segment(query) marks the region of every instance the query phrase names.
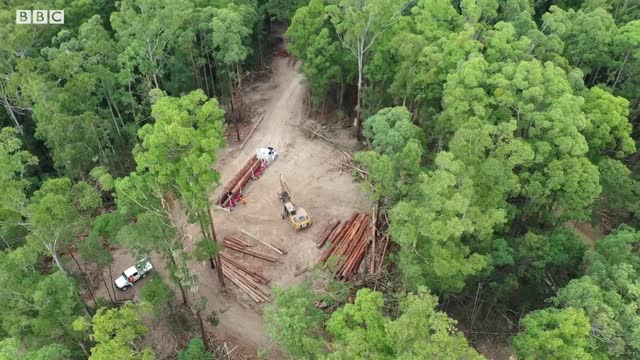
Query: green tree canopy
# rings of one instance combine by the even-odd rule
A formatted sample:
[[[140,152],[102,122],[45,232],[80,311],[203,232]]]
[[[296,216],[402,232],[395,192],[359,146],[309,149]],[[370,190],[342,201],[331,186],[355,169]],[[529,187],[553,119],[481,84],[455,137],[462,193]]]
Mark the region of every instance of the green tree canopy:
[[[142,322],[136,309],[132,303],[128,302],[121,307],[114,309],[108,309],[102,308],[94,315],[92,327],[93,331],[93,337],[96,344],[91,350],[91,354],[90,359],[94,360],[109,359],[117,358],[127,360],[149,360],[154,359],[154,354],[150,349],[146,348],[139,350],[132,345],[149,331]]]
[[[523,319],[522,324],[525,331],[514,338],[514,345],[519,358],[526,359],[575,359],[588,360],[593,359],[592,352],[592,340],[589,335],[590,329],[589,320],[583,311],[571,307],[560,310],[554,309],[548,309],[536,311],[529,314]]]

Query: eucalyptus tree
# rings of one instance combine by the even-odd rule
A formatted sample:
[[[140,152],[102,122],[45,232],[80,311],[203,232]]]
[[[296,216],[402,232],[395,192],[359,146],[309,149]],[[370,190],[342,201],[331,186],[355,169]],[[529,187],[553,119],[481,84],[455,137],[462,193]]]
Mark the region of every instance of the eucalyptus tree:
[[[400,19],[401,13],[406,5],[405,1],[389,0],[341,0],[335,5],[327,5],[327,11],[335,28],[339,38],[344,47],[349,50],[356,59],[358,72],[357,89],[356,115],[354,125],[358,138],[361,139],[361,117],[363,104],[362,100],[364,83],[363,82],[366,55],[380,34]]]

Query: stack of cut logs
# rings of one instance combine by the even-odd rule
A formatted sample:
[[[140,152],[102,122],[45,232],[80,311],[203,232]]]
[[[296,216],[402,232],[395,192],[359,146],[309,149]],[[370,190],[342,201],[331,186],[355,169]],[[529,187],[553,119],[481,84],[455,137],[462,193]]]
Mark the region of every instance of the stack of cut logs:
[[[256,250],[250,248],[252,245],[239,238],[235,236],[228,236],[224,238],[223,244],[225,248],[228,248],[244,254],[248,255],[265,260],[271,262],[280,262],[277,256],[272,255]]]
[[[225,251],[220,254],[222,264],[223,274],[227,278],[242,290],[257,303],[269,301],[269,291],[266,285],[271,281],[263,276],[261,270],[250,265],[241,262]],[[271,262],[281,262],[277,256],[253,249],[253,245],[238,235],[229,235],[223,239],[223,244],[226,249],[254,257]],[[286,252],[248,233],[244,233],[246,237],[257,241],[274,251],[280,254],[285,254]]]
[[[371,216],[367,214],[355,213],[350,220],[345,223],[338,221],[331,223],[322,233],[316,246],[321,247],[326,243],[332,244],[323,254],[319,262],[326,263],[331,256],[337,258],[337,266],[335,274],[340,279],[346,280],[358,270],[365,256],[369,244],[374,236],[375,227],[372,226]]]
[[[269,291],[266,285],[271,281],[263,276],[261,270],[250,265],[241,262],[235,259],[228,254],[221,252],[220,256],[222,264],[223,274],[227,278],[247,294],[253,300],[258,303],[269,301]]]
[[[237,174],[227,184],[224,188],[223,193],[217,198],[216,204],[223,207],[227,207],[229,203],[238,193],[242,191],[251,180],[254,173],[257,170],[261,163],[254,154],[243,166]]]

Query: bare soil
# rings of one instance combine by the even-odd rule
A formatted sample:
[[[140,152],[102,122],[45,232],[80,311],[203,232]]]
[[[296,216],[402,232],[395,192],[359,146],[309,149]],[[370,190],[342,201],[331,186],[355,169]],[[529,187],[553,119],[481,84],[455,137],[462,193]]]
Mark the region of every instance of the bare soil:
[[[244,102],[255,110],[255,114],[264,113],[265,117],[243,149],[239,149],[240,143],[230,140],[228,146],[220,152],[216,168],[220,172],[222,185],[232,178],[245,162],[259,147],[274,146],[280,155],[259,180],[251,182],[245,190],[247,205],[240,204],[231,212],[218,210],[213,213],[218,239],[245,230],[259,238],[286,250],[288,254],[281,257],[282,263],[271,263],[226,250],[244,262],[260,267],[272,281],[271,286],[286,287],[302,282],[306,274],[295,277],[294,272],[318,262],[321,252],[315,245],[315,240],[326,224],[335,219],[346,219],[355,211],[370,211],[371,204],[361,183],[355,183],[348,172],[341,173],[337,168],[341,158],[340,152],[321,140],[308,138],[298,126],[309,121],[305,104],[306,89],[298,69],[288,65],[286,59],[274,58],[272,78],[253,84],[250,93],[244,95]],[[191,265],[198,277],[199,294],[209,299],[205,314],[215,312],[220,324],[209,331],[216,337],[238,347],[233,354],[238,359],[256,358],[257,349],[267,350],[267,359],[283,359],[279,349],[268,337],[262,315],[265,304],[256,304],[234,285],[227,280],[227,292],[221,291],[215,271],[210,268],[208,262],[193,261]],[[299,205],[311,212],[314,224],[309,228],[297,233],[288,221],[281,218],[282,203],[278,198],[280,173],[284,175]],[[177,341],[169,337],[165,326],[149,323],[156,329],[150,334],[156,339],[145,339],[154,348],[173,352]],[[134,258],[125,250],[113,251],[114,261],[112,268],[115,276],[135,262]],[[198,225],[186,224],[185,248],[190,250],[201,237]],[[332,135],[343,146],[354,148],[358,145],[348,131],[338,131]],[[156,270],[169,284],[169,278],[162,259],[155,253],[150,257]],[[137,297],[135,288],[118,294],[120,299]],[[103,286],[97,289],[98,296],[109,299]],[[184,223],[186,217],[179,210],[175,216]],[[257,244],[257,250],[270,252],[265,246]],[[136,287],[145,286],[143,280]],[[103,274],[109,280],[108,271]],[[212,200],[219,194],[213,193]]]
[[[594,249],[596,241],[600,239],[604,236],[599,229],[594,228],[591,224],[583,222],[573,221],[569,221],[564,225],[568,228],[573,230],[582,240],[590,249]]]

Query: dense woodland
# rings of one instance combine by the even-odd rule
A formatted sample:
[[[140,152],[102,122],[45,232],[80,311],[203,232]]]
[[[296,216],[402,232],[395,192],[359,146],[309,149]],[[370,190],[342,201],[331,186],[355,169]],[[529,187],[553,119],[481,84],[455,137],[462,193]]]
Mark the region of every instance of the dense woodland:
[[[0,250],[0,359],[153,359],[154,349],[138,346],[147,331],[142,316],[183,309],[200,333],[178,355],[178,359],[208,359],[204,304],[187,261],[192,257],[213,262],[219,250],[213,230],[209,199],[220,178],[214,167],[218,150],[226,145],[224,131],[243,117],[242,87],[245,74],[264,68],[275,43],[271,34],[284,27],[287,50],[299,61],[307,82],[310,108],[319,116],[350,127],[363,146],[354,159],[368,174],[363,184],[388,220],[393,252],[387,258],[386,286],[380,290],[332,281],[319,290],[313,275],[300,286],[276,290],[276,299],[264,314],[273,340],[295,359],[481,359],[476,346],[486,335],[502,340],[521,359],[640,359],[640,242],[637,131],[640,119],[640,5],[631,0],[417,0],[219,0],[15,1],[0,4]],[[153,252],[161,254],[179,295],[157,276],[142,288],[140,303],[118,302],[110,278],[103,282],[110,299],[87,297],[87,279],[73,267],[76,253],[102,270],[112,264],[111,246],[123,247],[140,256]],[[186,253],[168,201],[178,200],[205,235],[194,254]],[[65,9],[65,26],[15,25],[15,9]],[[591,225],[602,237],[587,239],[576,230],[576,224]]]

